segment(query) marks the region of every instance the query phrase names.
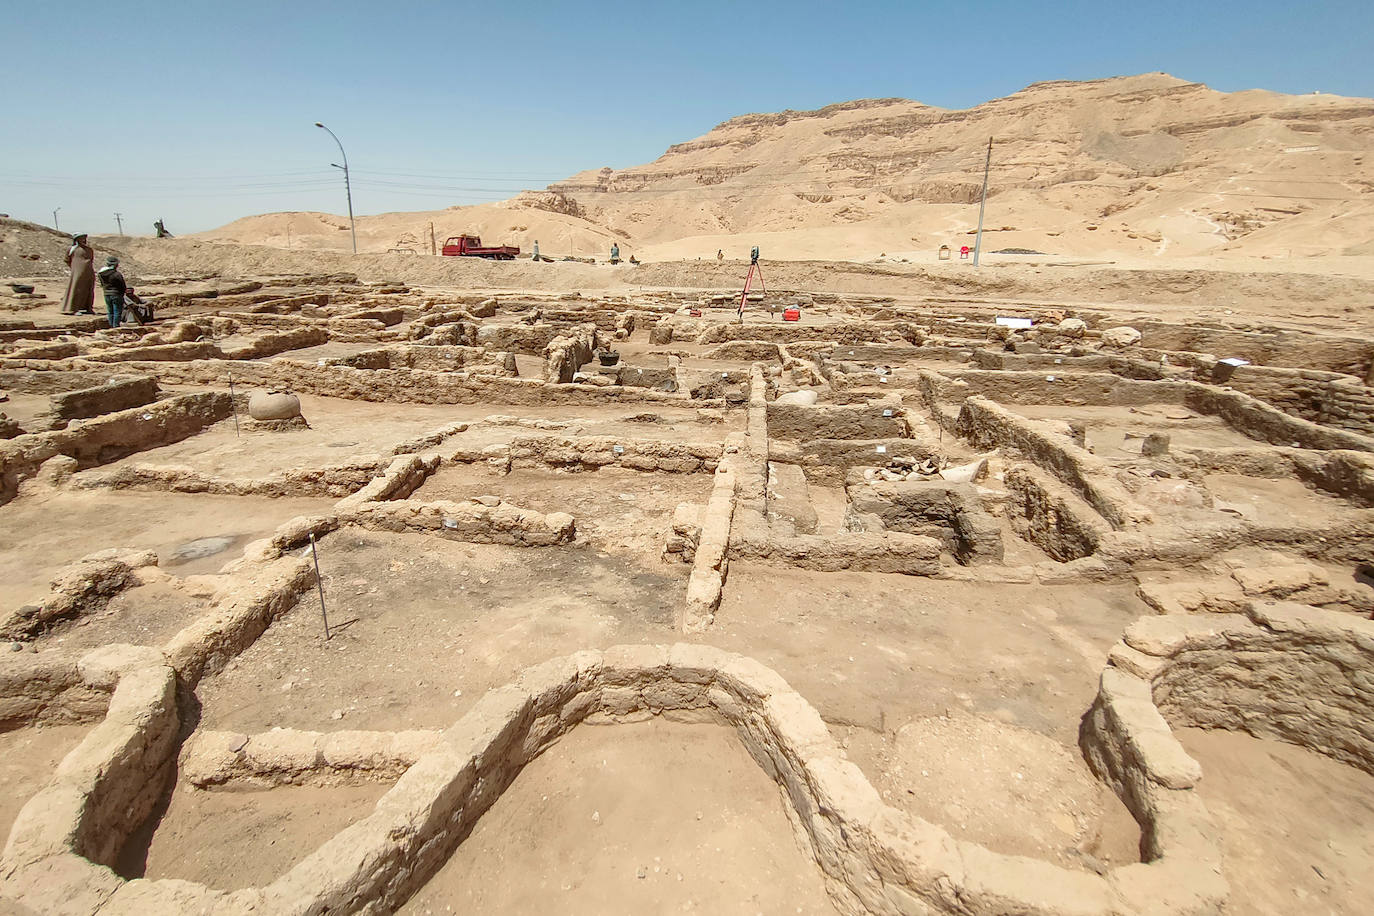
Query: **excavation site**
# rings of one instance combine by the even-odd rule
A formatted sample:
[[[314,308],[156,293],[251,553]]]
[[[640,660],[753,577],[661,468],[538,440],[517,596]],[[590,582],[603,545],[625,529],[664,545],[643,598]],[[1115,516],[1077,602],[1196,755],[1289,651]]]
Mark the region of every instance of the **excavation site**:
[[[158,320],[131,328],[13,308],[0,323],[0,523],[0,751],[0,904],[19,914],[607,913],[973,914],[977,916],[1361,912],[1374,889],[1374,567],[1374,340],[1242,316],[1181,320],[1174,310],[922,293],[878,275],[859,293],[821,279],[743,296],[720,280],[561,289],[491,283],[490,263],[467,285],[419,282],[404,256],[367,255],[365,274],[141,275]],[[28,295],[61,295],[58,276]]]

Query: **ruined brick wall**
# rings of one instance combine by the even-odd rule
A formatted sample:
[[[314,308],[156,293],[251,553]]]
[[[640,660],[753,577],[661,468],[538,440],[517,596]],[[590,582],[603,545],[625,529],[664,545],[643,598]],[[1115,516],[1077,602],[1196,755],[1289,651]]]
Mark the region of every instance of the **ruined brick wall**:
[[[1227,374],[1223,368],[1220,373],[1208,372],[1199,375],[1199,381],[1214,381],[1259,399],[1297,417],[1313,422],[1365,434],[1374,434],[1374,390],[1355,377],[1338,373],[1304,369],[1290,369],[1265,366],[1242,366]]]

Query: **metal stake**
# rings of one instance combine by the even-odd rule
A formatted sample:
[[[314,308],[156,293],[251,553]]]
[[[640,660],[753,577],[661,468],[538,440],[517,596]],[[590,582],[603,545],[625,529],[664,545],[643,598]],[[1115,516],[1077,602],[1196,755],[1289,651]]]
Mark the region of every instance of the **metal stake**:
[[[983,229],[983,222],[991,154],[994,139],[990,136],[985,164],[985,172],[980,203],[979,218],[974,253],[973,266],[978,267],[981,251],[981,240]]]
[[[317,578],[317,588],[321,604],[321,609],[324,626],[325,636],[326,642],[331,638],[322,586],[322,579],[320,571],[315,537],[313,531],[309,535],[310,544]]]
[[[240,437],[240,431],[235,391],[231,373],[228,373],[231,398],[231,405],[233,412],[235,425],[236,437]]]

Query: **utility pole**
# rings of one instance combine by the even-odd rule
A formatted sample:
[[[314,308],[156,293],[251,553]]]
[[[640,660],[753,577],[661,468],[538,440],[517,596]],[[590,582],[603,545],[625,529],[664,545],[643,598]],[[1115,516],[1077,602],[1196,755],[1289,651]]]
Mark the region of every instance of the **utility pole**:
[[[981,197],[977,232],[974,251],[973,266],[977,268],[979,264],[981,248],[981,238],[983,230],[984,215],[993,138],[990,136],[985,164],[985,171]]]
[[[431,243],[431,252],[432,256],[437,256],[437,251],[435,235],[433,222],[429,222],[429,232]]]
[[[114,215],[117,223],[119,234],[123,238],[122,223],[122,214],[118,212],[115,212]]]
[[[60,229],[58,222],[58,213],[61,208],[60,206],[52,211],[54,226],[55,229]]]
[[[326,130],[337,141],[343,160],[343,165],[331,163],[334,167],[341,168],[344,173],[352,242],[353,253],[357,254],[356,241],[356,231],[351,200],[351,189],[349,172],[346,154],[341,142],[333,132],[320,122],[315,122],[315,126]]]

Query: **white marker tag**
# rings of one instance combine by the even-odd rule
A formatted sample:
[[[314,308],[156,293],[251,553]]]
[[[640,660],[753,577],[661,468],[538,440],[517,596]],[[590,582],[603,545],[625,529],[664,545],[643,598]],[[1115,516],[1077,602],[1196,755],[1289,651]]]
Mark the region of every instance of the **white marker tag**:
[[[323,358],[321,358],[317,360],[317,365],[321,366],[325,366],[327,361]]]
[[[1054,361],[1055,364],[1062,364],[1062,359],[1058,358],[1057,357]]]
[[[443,527],[449,529],[454,529],[458,528],[458,522],[451,518],[445,518],[442,522]]]
[[[153,415],[150,413],[146,413],[142,415],[142,420],[148,421],[153,419]]]
[[[879,378],[880,383],[884,383],[885,385],[888,381],[888,378],[885,376]]]
[[[887,418],[893,416],[893,412],[892,409],[883,409],[883,417]]]
[[[886,445],[879,445],[875,447],[878,454],[886,454],[887,450]]]
[[[619,455],[624,454],[624,447],[621,445],[613,445],[613,453]]]
[[[1046,380],[1050,382],[1054,382],[1056,379],[1056,377],[1052,375],[1046,377]]]
[[[729,375],[730,374],[726,373],[722,373],[721,376],[722,379],[727,379],[728,381]]]

